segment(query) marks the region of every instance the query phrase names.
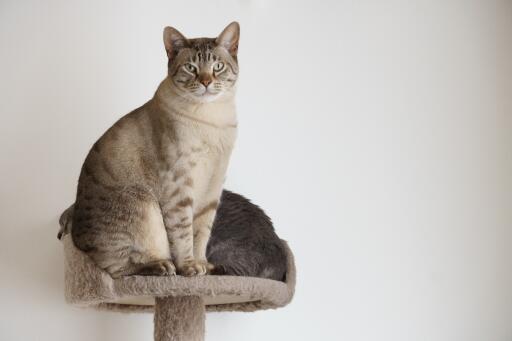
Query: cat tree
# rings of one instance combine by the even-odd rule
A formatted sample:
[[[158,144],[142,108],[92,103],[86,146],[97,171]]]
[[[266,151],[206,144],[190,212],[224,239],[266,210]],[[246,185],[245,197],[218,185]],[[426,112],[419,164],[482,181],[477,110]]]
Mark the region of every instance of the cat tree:
[[[288,304],[293,297],[295,284],[295,268],[293,255],[287,244],[283,240],[287,253],[287,272],[285,282],[261,278],[230,276],[214,276],[210,275],[193,277],[171,276],[130,276],[114,279],[109,274],[98,268],[90,258],[75,247],[69,234],[62,236],[65,258],[65,297],[67,302],[76,306],[123,312],[154,312],[154,340],[159,341],[203,341],[205,332],[205,312],[224,311],[240,311],[249,312],[259,310],[282,307]]]

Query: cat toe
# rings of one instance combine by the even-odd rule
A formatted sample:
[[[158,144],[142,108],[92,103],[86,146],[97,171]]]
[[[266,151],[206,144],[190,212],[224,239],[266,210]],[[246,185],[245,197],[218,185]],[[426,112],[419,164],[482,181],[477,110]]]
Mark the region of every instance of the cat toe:
[[[165,269],[166,275],[175,275],[176,273],[176,269],[174,265],[171,261],[165,260],[167,261],[162,261],[161,264]]]
[[[153,262],[144,265],[136,274],[138,275],[153,276],[167,276],[175,274],[176,271],[174,266],[171,261],[167,260],[161,260]]]
[[[196,266],[197,274],[200,275],[205,275],[207,272],[206,266],[202,264],[197,264]]]
[[[197,274],[200,275],[205,275],[209,273],[213,270],[214,266],[210,263],[205,260],[199,260],[201,261],[196,261],[195,268],[196,266]]]
[[[196,267],[192,264],[186,264],[178,268],[178,274],[183,275],[181,276],[189,277],[197,275],[197,271]]]
[[[213,265],[209,263],[206,261],[199,261],[193,260],[195,261],[189,261],[184,263],[182,266],[178,267],[178,273],[181,275],[189,277],[192,276],[201,275],[205,275],[210,272],[213,268]]]

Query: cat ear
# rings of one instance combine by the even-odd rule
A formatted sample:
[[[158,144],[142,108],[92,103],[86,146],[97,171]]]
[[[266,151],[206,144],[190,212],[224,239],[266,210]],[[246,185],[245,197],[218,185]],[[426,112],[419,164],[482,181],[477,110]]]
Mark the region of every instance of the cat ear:
[[[224,47],[229,51],[232,56],[236,56],[238,51],[238,46],[240,34],[240,25],[236,21],[229,24],[216,39],[216,43]]]
[[[163,34],[164,45],[168,56],[170,58],[176,54],[178,49],[185,47],[188,43],[187,39],[176,29],[168,26],[169,27],[165,27]]]

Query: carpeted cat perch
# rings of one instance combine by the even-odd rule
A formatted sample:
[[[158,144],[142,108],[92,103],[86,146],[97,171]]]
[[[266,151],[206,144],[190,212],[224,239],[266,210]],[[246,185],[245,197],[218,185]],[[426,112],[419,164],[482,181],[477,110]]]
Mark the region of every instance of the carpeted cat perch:
[[[62,237],[65,257],[65,296],[68,303],[76,306],[123,312],[154,312],[154,340],[159,341],[176,340],[185,341],[197,341],[204,340],[205,328],[205,312],[224,311],[240,311],[249,312],[259,310],[283,307],[289,303],[293,297],[295,285],[295,268],[293,254],[283,240],[287,253],[287,272],[285,282],[253,277],[223,276],[199,276],[193,277],[171,276],[166,277],[148,276],[130,276],[114,279],[109,274],[98,268],[90,258],[75,247],[69,234]]]

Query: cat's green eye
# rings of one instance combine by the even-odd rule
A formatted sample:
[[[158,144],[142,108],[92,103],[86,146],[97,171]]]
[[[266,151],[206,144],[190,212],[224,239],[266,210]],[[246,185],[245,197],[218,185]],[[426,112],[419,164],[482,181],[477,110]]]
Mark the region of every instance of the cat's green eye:
[[[220,62],[219,62],[215,64],[213,69],[217,72],[222,70],[224,66],[224,63]]]
[[[189,63],[187,63],[184,65],[187,71],[188,70],[190,72],[194,73],[196,72],[196,68],[193,64]]]

